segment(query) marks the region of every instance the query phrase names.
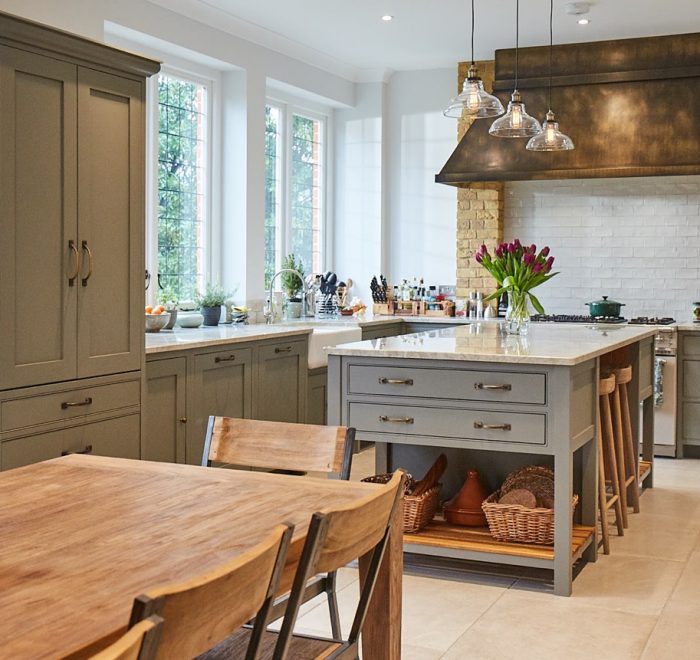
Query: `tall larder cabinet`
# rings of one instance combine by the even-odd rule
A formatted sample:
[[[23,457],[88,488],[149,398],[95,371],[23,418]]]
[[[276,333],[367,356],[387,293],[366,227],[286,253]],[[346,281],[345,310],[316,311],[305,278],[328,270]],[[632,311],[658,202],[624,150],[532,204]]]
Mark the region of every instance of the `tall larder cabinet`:
[[[139,443],[113,432],[117,420],[125,418],[125,427],[138,433],[143,352],[145,79],[159,70],[159,63],[5,14],[0,14],[0,309],[0,465],[3,469],[71,450],[138,457]]]

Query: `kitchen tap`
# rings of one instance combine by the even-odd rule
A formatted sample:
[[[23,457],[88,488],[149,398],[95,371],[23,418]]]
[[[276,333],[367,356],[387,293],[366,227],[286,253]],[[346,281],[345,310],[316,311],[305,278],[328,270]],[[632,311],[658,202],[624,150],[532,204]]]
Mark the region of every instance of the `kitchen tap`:
[[[297,270],[291,269],[281,269],[273,275],[270,281],[268,300],[267,306],[263,313],[267,324],[273,324],[273,287],[275,279],[280,275],[286,272],[296,274],[302,283],[302,317],[307,317],[308,302],[307,297],[309,289],[308,285],[303,276]]]

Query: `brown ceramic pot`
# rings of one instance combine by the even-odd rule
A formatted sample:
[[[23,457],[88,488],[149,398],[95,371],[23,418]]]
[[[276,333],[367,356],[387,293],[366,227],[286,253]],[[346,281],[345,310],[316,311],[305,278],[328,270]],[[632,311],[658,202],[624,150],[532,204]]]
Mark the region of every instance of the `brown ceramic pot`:
[[[488,525],[481,506],[483,501],[490,495],[481,480],[478,471],[470,468],[465,482],[461,489],[452,499],[445,503],[443,509],[445,518],[449,524],[478,527]]]

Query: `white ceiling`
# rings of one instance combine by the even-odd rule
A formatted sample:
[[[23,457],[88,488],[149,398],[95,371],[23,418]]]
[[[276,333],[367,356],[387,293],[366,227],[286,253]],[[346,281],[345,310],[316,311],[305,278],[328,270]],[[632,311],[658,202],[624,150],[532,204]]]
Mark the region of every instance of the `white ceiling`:
[[[371,78],[377,71],[427,69],[449,67],[469,57],[469,0],[150,0],[157,4],[351,79]],[[565,0],[555,0],[555,43],[586,41],[700,31],[700,0],[595,0],[589,14],[590,25],[578,26],[576,17],[565,14]],[[495,50],[514,46],[515,0],[476,0],[476,59],[491,59]],[[540,45],[548,42],[548,22],[549,0],[521,0],[521,46]],[[380,20],[384,13],[396,17],[390,23]]]

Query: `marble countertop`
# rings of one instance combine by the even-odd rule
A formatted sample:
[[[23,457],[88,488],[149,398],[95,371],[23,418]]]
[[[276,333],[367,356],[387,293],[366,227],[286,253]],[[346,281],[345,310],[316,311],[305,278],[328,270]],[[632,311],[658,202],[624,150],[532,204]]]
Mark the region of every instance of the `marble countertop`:
[[[151,354],[198,348],[207,348],[236,343],[253,341],[270,338],[278,338],[309,335],[313,329],[309,326],[293,326],[280,324],[266,325],[262,324],[252,325],[234,325],[221,325],[213,327],[183,328],[177,327],[171,331],[162,330],[156,333],[145,333],[145,339],[146,355]]]
[[[452,360],[573,366],[645,338],[654,336],[656,329],[650,326],[558,324],[530,324],[529,333],[524,336],[503,335],[499,324],[486,321],[466,326],[350,343],[327,349],[329,355],[422,359]]]
[[[678,330],[685,331],[700,331],[700,322],[687,321],[683,321],[675,324],[675,326]]]

